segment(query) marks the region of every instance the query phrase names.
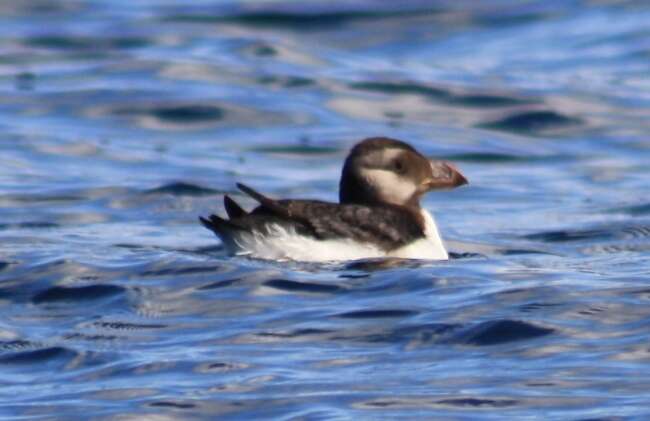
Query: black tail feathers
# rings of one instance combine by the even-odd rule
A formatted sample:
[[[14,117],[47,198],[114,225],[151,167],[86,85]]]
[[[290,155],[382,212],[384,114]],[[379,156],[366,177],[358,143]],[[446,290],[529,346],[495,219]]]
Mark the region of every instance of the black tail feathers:
[[[226,220],[214,214],[209,216],[209,220],[200,216],[199,215],[199,219],[203,226],[212,231],[216,234],[219,235],[225,231],[229,228],[231,224]]]

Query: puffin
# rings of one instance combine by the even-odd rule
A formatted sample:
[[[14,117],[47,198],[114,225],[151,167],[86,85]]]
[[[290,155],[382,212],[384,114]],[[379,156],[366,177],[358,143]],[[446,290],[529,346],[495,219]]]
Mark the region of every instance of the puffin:
[[[467,184],[468,180],[453,164],[440,160],[429,160],[408,143],[388,137],[371,137],[358,142],[350,151],[344,163],[340,178],[338,203],[315,200],[293,199],[273,199],[244,184],[237,183],[238,189],[255,200],[259,205],[248,212],[227,194],[223,199],[227,218],[213,214],[206,218],[199,217],[201,223],[220,238],[229,255],[279,261],[328,262],[380,258],[391,258],[433,260],[447,260],[449,256],[432,214],[420,205],[421,198],[430,191],[455,188]]]

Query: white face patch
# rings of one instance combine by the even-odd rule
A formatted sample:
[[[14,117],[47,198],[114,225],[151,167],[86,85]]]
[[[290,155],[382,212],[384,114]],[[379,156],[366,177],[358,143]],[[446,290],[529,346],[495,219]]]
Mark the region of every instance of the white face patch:
[[[382,150],[376,151],[364,157],[361,164],[360,175],[373,190],[379,199],[389,203],[401,205],[407,202],[416,192],[417,186],[414,185],[413,181],[400,175],[391,169],[392,164],[394,160],[404,153],[404,149],[394,148],[388,148]]]
[[[416,192],[416,187],[412,181],[400,176],[392,171],[380,169],[361,169],[361,175],[374,190],[379,198],[389,203],[401,205],[407,202]]]

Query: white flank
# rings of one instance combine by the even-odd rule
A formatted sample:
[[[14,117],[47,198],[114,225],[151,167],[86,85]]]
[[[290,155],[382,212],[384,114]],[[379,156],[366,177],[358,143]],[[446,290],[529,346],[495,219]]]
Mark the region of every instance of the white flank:
[[[251,232],[240,232],[233,240],[236,250],[230,251],[237,255],[245,255],[256,258],[271,260],[288,260],[316,262],[350,260],[385,257],[386,253],[374,245],[366,243],[358,243],[351,239],[319,240],[299,234],[292,228],[286,228],[277,224],[270,224],[268,228],[269,233]]]
[[[367,243],[360,243],[351,239],[319,240],[298,234],[293,228],[286,228],[277,224],[271,224],[268,228],[268,233],[254,232],[241,232],[231,241],[226,242],[232,254],[249,256],[255,258],[271,260],[290,260],[310,262],[317,262],[334,261],[389,257],[430,260],[448,260],[448,254],[439,235],[435,221],[429,212],[422,210],[422,214],[425,224],[425,237],[412,243],[390,252],[386,252],[374,245]]]

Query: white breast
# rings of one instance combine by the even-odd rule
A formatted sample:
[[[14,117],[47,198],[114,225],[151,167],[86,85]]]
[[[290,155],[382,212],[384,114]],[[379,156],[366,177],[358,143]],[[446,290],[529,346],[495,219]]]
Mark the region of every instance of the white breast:
[[[441,238],[439,234],[437,226],[433,217],[428,211],[421,209],[421,216],[423,217],[425,228],[425,238],[413,242],[391,252],[387,256],[392,257],[429,260],[448,260],[448,254]]]

